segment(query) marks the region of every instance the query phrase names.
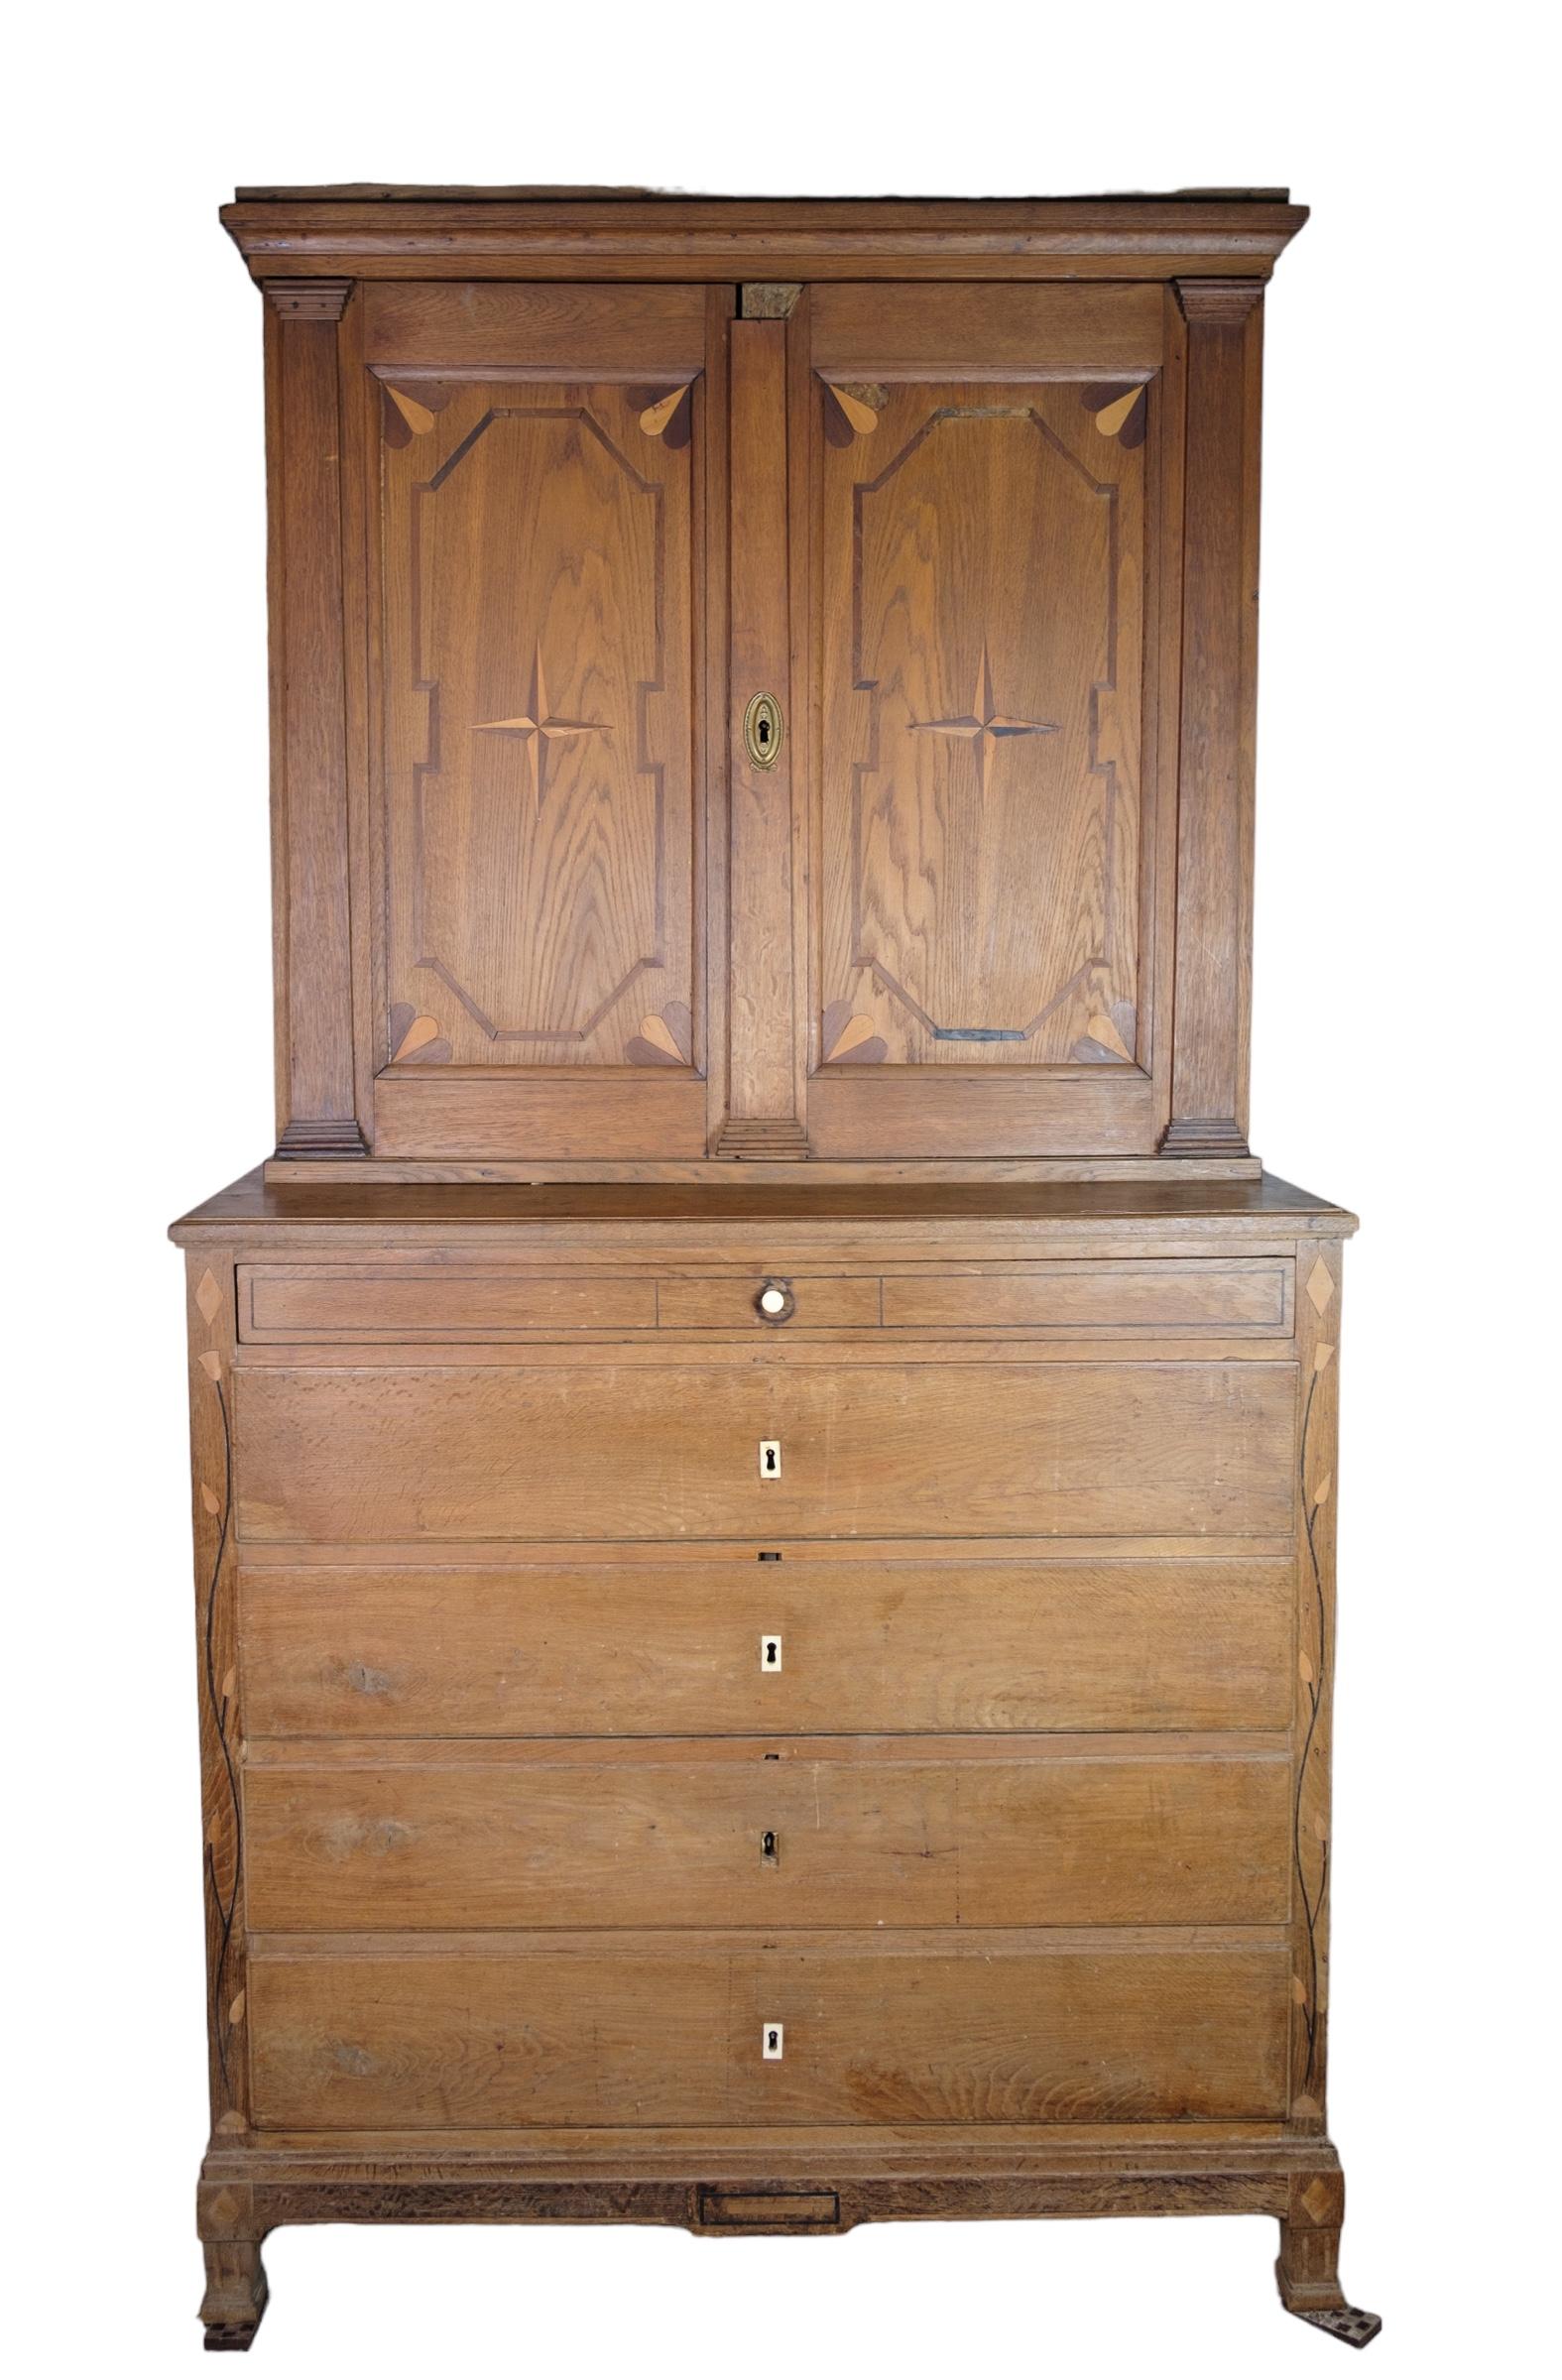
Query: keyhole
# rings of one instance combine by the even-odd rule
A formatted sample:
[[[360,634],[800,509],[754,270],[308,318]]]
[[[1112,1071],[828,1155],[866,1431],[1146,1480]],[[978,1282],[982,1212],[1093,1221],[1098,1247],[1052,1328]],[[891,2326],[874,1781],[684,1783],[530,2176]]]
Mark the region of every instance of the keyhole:
[[[759,1469],[762,1480],[773,1480],[780,1478],[781,1467],[781,1449],[780,1441],[760,1441],[759,1446]]]
[[[762,716],[757,724],[758,741],[762,748],[768,747],[770,739],[770,722]]]
[[[762,1856],[767,1862],[774,1863],[778,1862],[778,1839],[776,1831],[767,1829],[762,1836]]]

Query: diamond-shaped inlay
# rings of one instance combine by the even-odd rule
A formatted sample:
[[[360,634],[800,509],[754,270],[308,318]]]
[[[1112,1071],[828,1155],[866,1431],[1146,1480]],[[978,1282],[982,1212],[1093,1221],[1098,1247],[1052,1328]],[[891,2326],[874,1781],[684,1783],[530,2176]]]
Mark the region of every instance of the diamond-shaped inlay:
[[[1325,1312],[1333,1297],[1335,1290],[1334,1278],[1320,1255],[1305,1282],[1306,1293],[1320,1316]]]
[[[1315,2225],[1325,2224],[1334,2209],[1336,2195],[1327,2181],[1319,2175],[1300,2196],[1300,2204]]]
[[[203,1273],[194,1293],[197,1306],[208,1326],[213,1323],[222,1301],[222,1292],[212,1272],[208,1267]]]

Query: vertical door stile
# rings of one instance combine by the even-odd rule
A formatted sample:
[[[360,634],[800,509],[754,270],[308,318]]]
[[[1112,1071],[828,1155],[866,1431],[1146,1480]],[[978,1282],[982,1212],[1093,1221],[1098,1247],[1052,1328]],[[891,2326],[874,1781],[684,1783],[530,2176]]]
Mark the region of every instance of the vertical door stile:
[[[731,328],[729,554],[730,677],[727,727],[730,768],[726,1107],[712,1143],[718,1156],[798,1158],[808,1154],[799,1094],[798,1005],[794,945],[799,897],[793,793],[798,742],[791,695],[792,580],[788,512],[787,400],[789,346],[803,332],[801,292],[768,286],[744,292],[742,314]],[[757,706],[768,695],[776,710]]]

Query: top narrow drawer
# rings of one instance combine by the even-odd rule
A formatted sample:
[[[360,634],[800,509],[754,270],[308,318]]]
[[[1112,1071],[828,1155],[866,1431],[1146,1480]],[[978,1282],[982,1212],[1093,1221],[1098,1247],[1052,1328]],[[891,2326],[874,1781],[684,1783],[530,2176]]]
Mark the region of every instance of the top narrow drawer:
[[[409,1343],[609,1334],[781,1331],[793,1337],[816,1331],[880,1334],[1111,1337],[1290,1336],[1293,1262],[1272,1257],[1140,1260],[1042,1260],[971,1265],[888,1264],[881,1270],[769,1273],[758,1267],[556,1268],[482,1263],[254,1264],[238,1267],[238,1336],[249,1343]],[[763,1298],[781,1289],[781,1312],[767,1312]]]

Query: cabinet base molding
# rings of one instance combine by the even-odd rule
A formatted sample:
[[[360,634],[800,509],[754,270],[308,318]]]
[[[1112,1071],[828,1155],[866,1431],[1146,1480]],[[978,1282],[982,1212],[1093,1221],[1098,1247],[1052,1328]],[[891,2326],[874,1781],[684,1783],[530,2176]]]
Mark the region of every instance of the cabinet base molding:
[[[206,2156],[197,2203],[209,2285],[201,2309],[209,2349],[247,2348],[263,2315],[268,2291],[260,2250],[266,2235],[287,2223],[657,2224],[710,2237],[841,2235],[866,2222],[1253,2213],[1279,2219],[1282,2251],[1275,2269],[1285,2309],[1353,2344],[1366,2345],[1382,2322],[1346,2305],[1336,2273],[1345,2188],[1335,2149],[1318,2135],[1223,2126],[1146,2130],[1134,2141],[1111,2140],[1108,2126],[1066,2128],[1068,2137],[1045,2139],[1049,2126],[1006,2127],[935,2127],[937,2138],[921,2141],[908,2129],[872,2142],[843,2129],[787,2127],[784,2133],[669,2129],[654,2134],[541,2133],[522,2147],[477,2134],[459,2145],[340,2135],[288,2135],[288,2146],[223,2142]]]

